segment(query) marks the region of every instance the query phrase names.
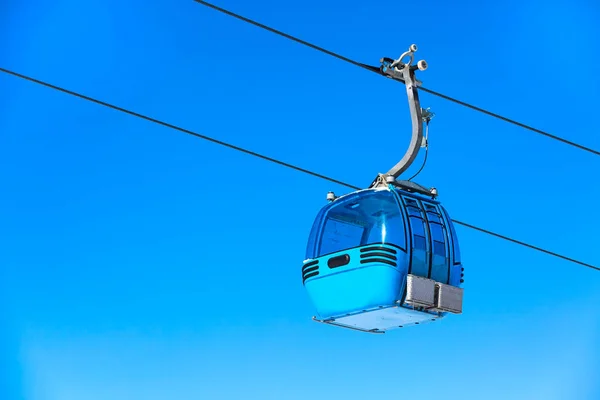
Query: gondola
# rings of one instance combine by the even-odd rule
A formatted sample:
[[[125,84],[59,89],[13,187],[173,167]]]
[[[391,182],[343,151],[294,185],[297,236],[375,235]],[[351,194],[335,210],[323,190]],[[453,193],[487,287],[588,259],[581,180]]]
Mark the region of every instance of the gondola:
[[[414,161],[423,143],[423,125],[429,122],[431,114],[420,107],[417,88],[420,83],[415,76],[415,70],[424,71],[428,66],[423,60],[412,66],[416,44],[412,46],[396,60],[382,58],[379,73],[405,82],[408,97],[413,129],[410,146],[403,159],[385,174],[378,174],[369,187],[338,197],[332,192],[327,193],[328,203],[318,212],[309,235],[305,258],[302,268],[302,283],[317,312],[313,320],[331,325],[373,333],[383,333],[389,330],[436,321],[449,313],[462,314],[464,270],[461,261],[458,240],[454,226],[447,211],[440,202],[436,188],[427,188],[411,181],[398,179]]]

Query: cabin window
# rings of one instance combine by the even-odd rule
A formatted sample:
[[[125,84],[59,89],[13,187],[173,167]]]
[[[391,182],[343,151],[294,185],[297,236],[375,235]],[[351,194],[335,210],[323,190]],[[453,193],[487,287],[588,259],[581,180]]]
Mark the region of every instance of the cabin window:
[[[369,244],[384,243],[394,245],[406,250],[406,242],[404,220],[395,196],[390,190],[366,190],[340,198],[324,208],[322,217],[317,219],[313,228],[307,249],[307,258],[314,258],[351,248]],[[316,243],[312,247],[311,243]]]
[[[433,248],[433,253],[442,257],[446,257],[446,252],[445,237],[443,228],[439,223],[430,222],[430,229],[432,238]],[[428,213],[428,218],[430,215]]]
[[[423,250],[427,250],[424,222],[422,218],[418,217],[411,216],[410,219],[413,234],[414,248]]]
[[[326,219],[321,239],[321,253],[327,254],[348,248],[355,247],[356,243],[360,243],[365,229],[361,224],[343,220],[335,218],[340,216],[335,214]]]

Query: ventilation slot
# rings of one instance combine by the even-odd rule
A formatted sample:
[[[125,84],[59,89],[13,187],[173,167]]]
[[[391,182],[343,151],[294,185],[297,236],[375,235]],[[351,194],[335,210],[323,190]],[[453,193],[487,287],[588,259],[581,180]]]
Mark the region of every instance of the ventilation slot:
[[[395,267],[397,266],[397,256],[396,258],[397,251],[393,249],[381,246],[371,246],[366,248],[361,249],[360,262],[361,264],[376,263],[383,263]]]
[[[319,274],[319,270],[318,261],[313,261],[306,263],[302,268],[302,276],[303,284],[304,284],[306,280],[312,277],[320,275]]]

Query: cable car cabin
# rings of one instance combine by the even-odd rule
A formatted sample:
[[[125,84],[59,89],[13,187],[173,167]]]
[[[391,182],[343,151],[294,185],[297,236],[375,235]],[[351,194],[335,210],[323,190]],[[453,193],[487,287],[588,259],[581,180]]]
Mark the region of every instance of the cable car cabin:
[[[378,334],[391,329],[438,320],[449,312],[458,314],[462,312],[462,268],[456,233],[449,216],[441,204],[430,196],[422,195],[390,184],[380,188],[361,190],[338,198],[321,209],[311,230],[302,271],[303,284],[321,319],[313,317],[316,321]]]
[[[460,314],[462,310],[462,270],[456,233],[447,212],[435,198],[438,193],[408,181],[396,181],[407,170],[415,159],[421,147],[427,148],[427,133],[423,137],[423,123],[428,126],[433,114],[421,108],[417,88],[420,84],[415,75],[416,70],[424,71],[428,66],[424,60],[412,65],[417,46],[413,44],[396,60],[384,57],[379,68],[373,66],[372,70],[405,83],[412,123],[412,135],[408,149],[400,161],[385,174],[379,174],[370,187],[335,199],[332,193],[328,198],[333,201],[320,211],[311,230],[302,272],[303,283],[321,319],[313,317],[316,321],[368,332],[381,333],[395,328],[437,320],[449,312]]]

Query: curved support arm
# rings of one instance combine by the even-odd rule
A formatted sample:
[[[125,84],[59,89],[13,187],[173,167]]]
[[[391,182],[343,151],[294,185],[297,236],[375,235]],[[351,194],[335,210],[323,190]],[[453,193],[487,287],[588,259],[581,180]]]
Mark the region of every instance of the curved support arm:
[[[412,134],[409,147],[402,159],[387,172],[387,174],[397,178],[408,169],[416,158],[420,149],[423,139],[422,114],[418,94],[417,87],[415,83],[414,71],[410,71],[410,65],[406,65],[402,70],[403,77],[405,81],[412,123]]]
[[[415,69],[424,70],[428,67],[424,60],[419,61],[416,66],[412,64],[414,53],[417,49],[417,45],[412,44],[408,51],[402,54],[398,60],[382,59],[382,63],[381,72],[391,77],[404,81],[406,88],[412,123],[412,135],[409,147],[402,159],[385,174],[397,178],[408,169],[418,154],[423,140],[423,121],[418,92],[417,88],[419,83],[415,76]],[[405,63],[401,60],[408,56],[411,58]]]

